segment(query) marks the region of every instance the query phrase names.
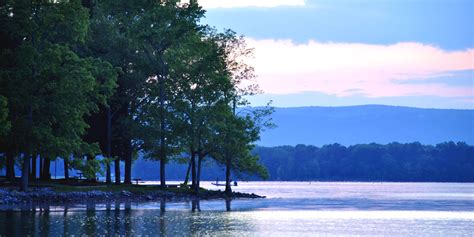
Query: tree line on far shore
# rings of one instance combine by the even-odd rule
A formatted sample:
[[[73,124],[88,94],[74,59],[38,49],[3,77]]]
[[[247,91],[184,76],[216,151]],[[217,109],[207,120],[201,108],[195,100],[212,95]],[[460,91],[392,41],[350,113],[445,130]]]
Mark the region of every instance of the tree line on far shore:
[[[253,150],[254,154],[260,157],[260,161],[268,170],[269,175],[268,180],[273,181],[380,181],[407,182],[474,182],[474,146],[461,142],[446,142],[435,145],[424,145],[416,142],[414,143],[391,143],[384,145],[374,143],[345,146],[337,144],[325,145],[321,147],[306,145],[267,147],[258,146]],[[210,159],[203,164],[204,173],[202,179],[207,181],[224,180],[223,170],[226,168]],[[159,180],[159,176],[152,172],[159,165],[147,160],[139,159],[134,163],[133,169],[143,171],[140,177],[146,180]],[[172,163],[166,167],[170,180],[182,180],[187,167],[183,164]],[[249,175],[242,175],[235,178],[243,180],[262,180],[257,177]]]
[[[267,167],[270,180],[300,181],[309,180],[332,181],[385,181],[408,182],[474,182],[474,147],[463,142],[447,142],[434,145],[425,145],[415,142],[413,143],[391,143],[384,145],[374,143],[345,146],[338,144],[327,145],[320,147],[303,145],[270,147],[256,147],[253,152],[261,158],[261,162]]]
[[[188,164],[186,183],[190,176],[192,189],[198,192],[203,160],[212,159],[227,166],[227,190],[230,194],[230,171],[252,173],[263,177],[267,175],[265,168],[258,163],[258,157],[251,153],[262,129],[273,126],[269,115],[273,110],[269,107],[239,113],[235,108],[249,105],[243,97],[259,93],[254,81],[253,68],[245,63],[245,59],[252,56],[252,50],[247,47],[243,37],[230,30],[220,32],[209,26],[198,23],[205,13],[195,0],[184,3],[176,0],[47,0],[43,1],[7,0],[0,3],[0,124],[0,168],[6,167],[6,179],[14,182],[16,165],[21,167],[22,189],[26,190],[30,181],[39,178],[36,172],[39,163],[40,179],[49,181],[51,161],[62,158],[67,179],[69,169],[80,170],[88,180],[94,181],[99,173],[105,175],[107,183],[112,183],[112,171],[119,185],[123,174],[124,182],[129,184],[132,180],[132,164],[138,153],[144,154],[147,159],[160,161],[160,176],[162,188],[166,186],[165,164],[172,159]],[[122,160],[125,165],[124,174],[119,173]]]

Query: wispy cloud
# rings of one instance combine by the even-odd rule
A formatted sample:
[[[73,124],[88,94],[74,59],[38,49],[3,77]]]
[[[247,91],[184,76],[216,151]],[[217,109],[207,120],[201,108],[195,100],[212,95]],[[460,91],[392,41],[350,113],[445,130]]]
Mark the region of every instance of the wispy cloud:
[[[206,9],[221,8],[234,8],[253,7],[257,7],[268,8],[286,6],[305,6],[305,0],[198,0],[199,4]]]
[[[451,108],[462,109],[474,109],[474,96],[468,97],[455,97],[425,96],[409,96],[387,97],[367,97],[363,95],[355,95],[344,97],[317,92],[301,92],[303,93],[285,94],[262,94],[247,97],[253,106],[262,106],[267,105],[268,101],[272,101],[272,105],[278,107],[316,106],[348,106],[370,104],[378,104],[398,106],[403,106],[425,108],[443,108],[447,109]]]
[[[388,45],[382,45],[351,43],[324,43],[312,41],[302,44],[297,44],[289,40],[262,40],[248,39],[249,45],[255,49],[255,58],[250,62],[255,66],[260,86],[266,93],[281,94],[296,93],[308,91],[319,92],[341,96],[350,96],[356,94],[363,94],[369,97],[409,96],[420,96],[424,95],[450,97],[473,96],[474,90],[473,86],[449,86],[444,83],[400,83],[400,81],[421,80],[427,80],[444,75],[452,71],[467,70],[474,70],[474,49],[469,49],[458,51],[447,51],[435,46],[412,42],[404,42]],[[357,91],[352,90],[357,87]]]

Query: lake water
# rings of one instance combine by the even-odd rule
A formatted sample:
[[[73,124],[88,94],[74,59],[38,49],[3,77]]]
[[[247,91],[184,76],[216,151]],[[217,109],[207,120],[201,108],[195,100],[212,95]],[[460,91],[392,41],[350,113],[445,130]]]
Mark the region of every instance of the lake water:
[[[218,201],[127,203],[87,204],[89,205],[39,207],[32,210],[22,210],[0,211],[0,236],[9,235],[21,236],[28,235],[35,236],[94,235],[111,235],[154,236],[158,235],[175,236],[333,236],[345,235],[366,236],[388,235],[393,236],[474,236],[474,184],[448,183],[368,183],[346,182],[240,182],[238,187],[234,187],[235,191],[254,193],[267,196],[266,199]],[[212,189],[218,188],[205,181],[202,186]]]

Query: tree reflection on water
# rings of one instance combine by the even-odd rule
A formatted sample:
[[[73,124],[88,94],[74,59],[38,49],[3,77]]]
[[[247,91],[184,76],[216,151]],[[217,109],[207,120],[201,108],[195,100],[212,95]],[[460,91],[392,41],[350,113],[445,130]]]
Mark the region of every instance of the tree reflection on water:
[[[154,236],[159,235],[163,236],[174,235],[205,235],[229,229],[230,222],[223,211],[201,211],[200,201],[196,199],[188,202],[183,205],[192,208],[185,210],[175,209],[167,210],[167,203],[164,199],[159,202],[159,208],[136,208],[139,206],[129,202],[111,202],[98,204],[91,202],[81,206],[76,206],[67,205],[61,206],[44,204],[32,206],[18,206],[12,210],[0,211],[0,236],[71,236],[123,235],[127,236],[140,234]],[[225,211],[231,211],[231,198],[225,201]]]

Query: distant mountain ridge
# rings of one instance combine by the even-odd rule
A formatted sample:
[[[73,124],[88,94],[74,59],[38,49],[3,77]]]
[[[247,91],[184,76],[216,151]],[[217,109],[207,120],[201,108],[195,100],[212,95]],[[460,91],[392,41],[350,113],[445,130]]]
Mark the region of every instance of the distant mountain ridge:
[[[257,145],[266,146],[295,145],[300,144],[321,146],[327,144],[338,143],[344,145],[350,145],[374,142],[384,144],[395,142],[407,143],[417,141],[423,144],[435,144],[446,141],[461,141],[470,144],[474,144],[474,110],[446,109],[432,109],[378,105],[364,105],[360,106],[328,107],[301,107],[275,108],[275,112],[272,116],[274,123],[279,127],[275,129],[264,131]]]

